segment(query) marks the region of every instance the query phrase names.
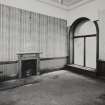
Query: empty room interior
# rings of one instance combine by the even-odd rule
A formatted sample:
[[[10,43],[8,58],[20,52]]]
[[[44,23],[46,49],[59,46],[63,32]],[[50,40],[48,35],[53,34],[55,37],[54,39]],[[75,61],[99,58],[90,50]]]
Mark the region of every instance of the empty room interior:
[[[0,0],[0,105],[105,105],[105,0]]]

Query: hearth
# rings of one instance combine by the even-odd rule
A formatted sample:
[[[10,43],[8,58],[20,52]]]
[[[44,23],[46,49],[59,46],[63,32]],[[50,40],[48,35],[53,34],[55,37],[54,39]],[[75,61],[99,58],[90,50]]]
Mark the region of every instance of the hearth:
[[[40,58],[39,54],[40,56],[40,53],[19,53],[18,56],[18,70],[19,78],[23,78],[32,76],[33,75],[39,75],[40,73],[39,68]]]
[[[31,59],[33,60],[23,60],[22,63],[22,77],[27,77],[38,74],[36,72],[37,60],[35,59]]]

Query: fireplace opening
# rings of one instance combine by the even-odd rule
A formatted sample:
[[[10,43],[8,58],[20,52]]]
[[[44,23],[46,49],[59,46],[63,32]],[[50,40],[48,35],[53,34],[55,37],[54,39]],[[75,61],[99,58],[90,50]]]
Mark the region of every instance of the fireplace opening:
[[[37,68],[37,63],[36,59],[32,59],[34,60],[22,60],[22,64],[21,62],[22,66],[22,77],[24,78],[25,77],[29,77],[33,75],[36,75],[37,73],[37,71],[36,66]]]

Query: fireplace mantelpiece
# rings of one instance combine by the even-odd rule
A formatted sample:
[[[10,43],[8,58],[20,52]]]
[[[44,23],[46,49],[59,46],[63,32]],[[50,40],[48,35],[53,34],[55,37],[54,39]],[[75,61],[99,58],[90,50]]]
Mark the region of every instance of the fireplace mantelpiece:
[[[32,60],[36,60],[36,69],[35,67],[36,71],[36,75],[39,75],[40,73],[40,69],[39,71],[40,65],[40,53],[21,53],[17,54],[18,56],[18,72],[19,78],[22,78],[22,62],[25,61]]]

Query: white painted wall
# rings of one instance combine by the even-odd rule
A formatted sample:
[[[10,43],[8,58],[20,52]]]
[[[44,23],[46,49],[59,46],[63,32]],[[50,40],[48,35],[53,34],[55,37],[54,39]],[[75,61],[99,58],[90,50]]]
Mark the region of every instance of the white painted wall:
[[[0,0],[0,3],[11,6],[23,9],[35,12],[43,14],[50,16],[56,17],[59,18],[66,19],[67,17],[67,11],[63,9],[49,5],[38,1],[39,0]]]
[[[80,17],[86,17],[92,20],[99,20],[99,12],[103,10],[105,10],[105,0],[95,0],[91,2],[84,5],[82,5],[79,7],[73,9],[69,11],[67,16],[68,26],[72,24],[74,21]]]
[[[69,26],[76,20],[81,17],[86,17],[92,20],[92,21],[95,20],[100,20],[98,21],[99,29],[99,58],[100,60],[104,60],[105,62],[105,0],[96,0],[92,2],[84,5],[80,7],[74,9],[68,12],[67,20],[68,22],[68,26]]]
[[[101,0],[97,0],[93,1],[84,5],[82,5],[79,7],[73,9],[68,12],[67,21],[68,19],[68,26],[72,24],[75,20],[81,17],[86,17],[93,20],[97,20],[98,18],[98,10],[99,6],[98,1],[99,1]]]
[[[97,0],[98,6],[98,11],[101,10],[105,9],[105,0]]]
[[[99,0],[102,2],[99,2],[100,7],[98,11],[99,21],[98,20],[99,26],[99,34],[100,32],[99,37],[99,58],[100,60],[104,60],[105,62],[105,0]]]

